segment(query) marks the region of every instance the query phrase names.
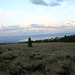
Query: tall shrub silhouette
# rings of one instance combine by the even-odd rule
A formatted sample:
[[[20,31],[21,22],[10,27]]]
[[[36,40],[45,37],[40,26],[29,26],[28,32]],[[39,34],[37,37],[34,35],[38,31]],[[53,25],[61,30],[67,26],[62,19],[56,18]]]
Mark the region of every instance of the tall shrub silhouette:
[[[33,47],[32,44],[31,38],[29,36],[28,43],[28,47]]]

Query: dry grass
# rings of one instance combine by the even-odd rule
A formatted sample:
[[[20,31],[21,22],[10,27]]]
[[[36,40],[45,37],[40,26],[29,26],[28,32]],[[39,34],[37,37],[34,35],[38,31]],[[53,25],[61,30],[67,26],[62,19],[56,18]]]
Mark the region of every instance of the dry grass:
[[[60,75],[60,72],[64,72],[64,68],[62,68],[66,65],[65,64],[69,65],[65,67],[69,68],[70,73],[73,73],[73,75],[75,74],[74,71],[75,73],[75,68],[73,67],[72,69],[73,64],[75,67],[75,43],[33,43],[33,47],[27,47],[27,44],[12,44],[4,45],[0,45],[0,70],[5,72],[6,71],[8,72],[9,69],[13,67],[11,66],[14,66],[16,63],[21,62],[19,63],[23,66],[31,68],[29,70],[25,69],[26,73],[30,71],[31,73],[32,74],[37,75],[39,72],[39,75],[41,75],[41,70],[40,72],[38,68],[35,73],[32,71],[30,70],[32,69],[34,70],[35,67],[38,67],[41,63],[44,68],[45,66],[45,69],[41,69],[45,71],[44,72],[42,71],[43,72],[42,75],[44,75],[46,71],[46,75],[54,75],[58,74],[56,73],[57,71]],[[5,75],[1,73],[3,72],[0,72],[0,75]],[[12,69],[9,71],[14,70]],[[32,68],[30,67],[34,67]],[[40,68],[42,68],[41,66]],[[17,65],[16,67],[17,68]]]

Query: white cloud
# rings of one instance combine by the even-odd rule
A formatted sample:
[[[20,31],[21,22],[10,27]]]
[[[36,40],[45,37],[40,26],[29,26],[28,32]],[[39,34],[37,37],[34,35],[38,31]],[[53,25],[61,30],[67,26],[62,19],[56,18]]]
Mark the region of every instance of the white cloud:
[[[48,4],[43,0],[30,0],[33,4],[40,5],[48,6]]]
[[[6,12],[4,10],[0,9],[0,14],[5,14]]]
[[[68,0],[50,0],[50,3],[48,3],[43,0],[30,0],[32,4],[39,5],[50,6],[54,7],[55,6],[61,6],[62,3],[66,1],[70,1]]]
[[[15,15],[22,14],[22,12],[12,11],[7,11],[0,9],[0,14],[7,15]]]
[[[73,21],[69,22],[64,22],[58,26],[49,26],[43,25],[39,24],[41,25],[37,24],[23,25],[13,25],[9,26],[11,25],[8,26],[4,24],[5,25],[0,24],[0,35],[3,36],[1,35],[5,36],[7,33],[7,35],[12,34],[9,36],[14,35],[29,35],[42,34],[54,33],[63,32],[73,32],[71,31],[75,32],[75,22]]]
[[[0,24],[16,24],[17,22],[16,23],[17,19],[19,19],[19,14],[20,16],[23,12],[12,11],[8,11],[0,9]]]
[[[0,23],[0,31],[2,29],[2,25]]]

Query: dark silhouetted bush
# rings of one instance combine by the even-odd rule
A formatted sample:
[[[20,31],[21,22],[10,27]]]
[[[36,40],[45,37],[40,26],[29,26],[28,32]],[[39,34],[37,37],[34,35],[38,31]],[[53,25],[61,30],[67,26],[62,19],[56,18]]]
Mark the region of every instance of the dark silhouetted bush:
[[[28,47],[33,47],[32,44],[31,38],[29,36],[28,43]]]

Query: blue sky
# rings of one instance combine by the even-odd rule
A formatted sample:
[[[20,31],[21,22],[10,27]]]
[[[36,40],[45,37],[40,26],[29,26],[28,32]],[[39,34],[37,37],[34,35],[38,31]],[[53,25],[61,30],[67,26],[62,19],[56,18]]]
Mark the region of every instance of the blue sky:
[[[41,34],[56,33],[61,32],[59,33],[68,32],[75,32],[75,0],[0,0],[0,36],[8,36],[23,35],[30,35]]]

